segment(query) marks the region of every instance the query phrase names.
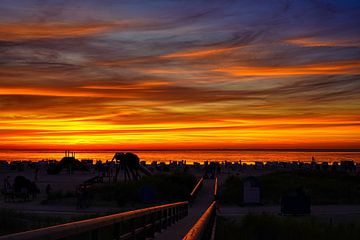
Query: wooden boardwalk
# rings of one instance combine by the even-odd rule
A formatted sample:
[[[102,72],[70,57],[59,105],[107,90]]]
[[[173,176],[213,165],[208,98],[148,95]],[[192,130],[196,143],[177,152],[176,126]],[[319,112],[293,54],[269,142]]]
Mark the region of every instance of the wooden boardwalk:
[[[191,207],[190,207],[188,212],[188,216],[171,226],[164,230],[160,233],[156,233],[154,240],[170,240],[168,239],[175,240],[182,239],[206,210],[214,199],[214,185],[215,181],[212,179],[207,179],[203,181],[203,186],[198,194],[198,195]]]

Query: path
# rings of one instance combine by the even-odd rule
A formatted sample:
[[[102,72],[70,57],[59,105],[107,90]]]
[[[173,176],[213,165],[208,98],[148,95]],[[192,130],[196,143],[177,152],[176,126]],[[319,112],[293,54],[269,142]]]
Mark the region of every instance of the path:
[[[214,180],[207,179],[203,181],[203,186],[199,192],[198,195],[193,204],[189,209],[188,216],[181,220],[175,224],[169,227],[162,232],[155,235],[155,240],[170,240],[168,239],[175,240],[182,239],[196,222],[209,206],[212,201],[213,201],[214,197],[213,198],[214,190]]]

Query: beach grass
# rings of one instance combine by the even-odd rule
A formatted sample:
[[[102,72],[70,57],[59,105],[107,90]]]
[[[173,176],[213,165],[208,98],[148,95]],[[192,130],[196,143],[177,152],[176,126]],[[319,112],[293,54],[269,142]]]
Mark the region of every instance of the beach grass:
[[[294,217],[285,217],[268,214],[249,214],[242,218],[229,218],[217,217],[216,234],[215,239],[228,240],[235,240],[239,239],[244,240],[305,240],[336,240],[341,239],[354,240],[358,240],[360,235],[360,222],[355,222],[333,223],[330,221],[325,221],[312,217],[292,218]]]
[[[0,235],[9,234],[11,233],[25,231],[39,228],[58,224],[63,223],[67,220],[59,216],[47,216],[35,214],[26,213],[18,211],[11,209],[0,209]]]
[[[293,193],[298,188],[303,188],[311,197],[312,204],[360,204],[360,176],[351,175],[345,172],[315,171],[295,170],[296,171],[276,172],[257,177],[260,184],[261,196],[262,202],[266,204],[279,204],[282,196]],[[243,193],[243,180],[241,177],[231,176],[225,182],[222,188],[221,195],[221,199],[222,203],[230,203],[241,204]]]

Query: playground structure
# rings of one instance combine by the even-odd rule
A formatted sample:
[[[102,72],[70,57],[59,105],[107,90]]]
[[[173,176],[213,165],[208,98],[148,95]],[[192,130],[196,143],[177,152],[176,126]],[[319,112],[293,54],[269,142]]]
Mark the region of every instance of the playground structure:
[[[126,153],[120,152],[116,152],[118,153],[115,153],[111,161],[115,163],[115,171],[114,182],[118,181],[120,169],[123,170],[124,174],[124,181],[135,181],[139,179],[141,177],[140,174],[141,173],[148,176],[152,173],[144,166],[140,164],[140,160],[138,156],[136,154],[128,152]]]
[[[65,155],[60,162],[54,164],[49,166],[48,171],[47,169],[48,174],[59,174],[62,170],[66,169],[69,174],[72,175],[74,171],[88,171],[88,167],[77,159],[75,157],[75,152],[65,151]]]

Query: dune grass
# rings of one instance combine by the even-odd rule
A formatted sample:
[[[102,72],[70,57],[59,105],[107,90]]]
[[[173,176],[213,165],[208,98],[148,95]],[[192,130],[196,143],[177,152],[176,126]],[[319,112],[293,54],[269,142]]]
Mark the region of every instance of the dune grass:
[[[32,213],[27,213],[11,209],[0,209],[0,235],[3,235],[20,232],[42,228],[60,224],[94,218],[111,214],[118,213],[116,212],[93,213],[70,216],[48,215]]]
[[[0,209],[0,235],[2,235],[17,232],[25,231],[33,229],[64,223],[65,219],[61,217],[57,216],[46,216],[34,214],[25,213],[18,211],[10,209]]]
[[[241,219],[228,219],[221,217],[217,217],[216,234],[216,239],[227,240],[235,240],[239,239],[244,240],[303,240],[336,240],[341,239],[352,240],[356,240],[360,239],[360,222],[344,223],[340,223],[334,224],[330,222],[321,221],[313,217],[299,218],[283,217],[267,214],[262,214],[256,215],[250,214]]]
[[[139,181],[131,182],[124,182],[109,184],[102,184],[94,186],[90,190],[91,195],[93,195],[95,199],[99,199],[109,201],[116,201],[119,206],[122,206],[128,203],[155,203],[180,201],[187,200],[189,194],[195,185],[196,183],[196,177],[187,173],[173,173],[171,174],[158,174],[141,178]]]
[[[258,177],[261,189],[261,197],[264,204],[279,204],[281,197],[292,192],[297,188],[302,187],[310,196],[313,204],[360,204],[360,176],[353,176],[343,172],[310,171],[296,170],[297,171],[277,172],[261,176]],[[243,195],[242,178],[234,176],[227,179],[224,184],[221,193],[221,199],[223,203],[232,203],[241,204]]]

